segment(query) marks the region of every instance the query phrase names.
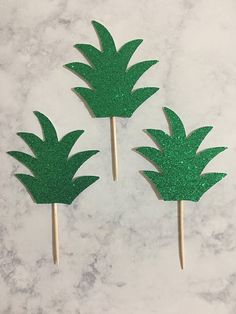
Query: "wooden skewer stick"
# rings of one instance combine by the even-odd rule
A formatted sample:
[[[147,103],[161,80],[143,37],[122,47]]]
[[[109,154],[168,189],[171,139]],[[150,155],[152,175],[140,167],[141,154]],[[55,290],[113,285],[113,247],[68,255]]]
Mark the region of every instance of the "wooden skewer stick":
[[[111,129],[111,139],[112,157],[112,162],[113,176],[113,180],[116,181],[118,180],[118,162],[117,149],[117,145],[116,128],[116,121],[115,117],[111,117],[110,119]]]
[[[59,264],[59,245],[58,228],[58,217],[57,208],[57,204],[53,203],[52,206],[52,242],[53,258],[54,264],[58,266]]]
[[[178,202],[178,231],[179,237],[178,235],[179,241],[179,256],[181,269],[184,269],[185,261],[184,241],[184,213],[183,202],[184,201],[180,200]]]

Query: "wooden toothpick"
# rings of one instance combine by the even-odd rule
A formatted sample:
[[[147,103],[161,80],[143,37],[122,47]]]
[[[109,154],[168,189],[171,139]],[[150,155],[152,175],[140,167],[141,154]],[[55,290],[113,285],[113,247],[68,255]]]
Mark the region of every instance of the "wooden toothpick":
[[[59,245],[58,228],[58,219],[57,208],[57,204],[53,203],[52,206],[52,244],[53,256],[53,260],[55,265],[59,265]]]
[[[184,201],[180,200],[178,202],[178,231],[179,237],[178,235],[179,241],[179,256],[181,269],[184,269],[185,261],[184,243],[184,213],[183,202]]]
[[[116,121],[115,117],[111,117],[110,119],[111,127],[111,139],[112,157],[112,162],[113,176],[113,180],[116,181],[118,180],[118,162],[117,149],[117,145],[116,128]]]

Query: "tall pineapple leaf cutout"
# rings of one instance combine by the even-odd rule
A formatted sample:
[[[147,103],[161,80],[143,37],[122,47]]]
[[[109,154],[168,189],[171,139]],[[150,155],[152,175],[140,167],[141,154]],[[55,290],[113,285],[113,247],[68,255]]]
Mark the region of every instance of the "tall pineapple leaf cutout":
[[[226,149],[226,147],[217,147],[205,149],[198,153],[198,148],[208,133],[212,130],[212,126],[207,126],[199,128],[187,135],[183,124],[177,114],[168,108],[164,108],[164,112],[170,125],[171,134],[169,135],[161,130],[150,129],[146,130],[159,148],[147,147],[142,147],[135,149],[155,165],[158,171],[144,171],[144,174],[165,201],[178,201],[178,203],[179,248],[181,269],[184,269],[184,237],[183,214],[183,201],[186,200],[197,202],[205,192],[226,176],[225,173],[202,173],[207,164],[217,155]]]
[[[77,171],[83,163],[98,152],[98,150],[90,150],[77,153],[69,157],[71,149],[83,133],[83,130],[78,130],[68,133],[59,141],[56,130],[51,122],[46,116],[39,112],[35,111],[35,114],[41,126],[44,136],[43,140],[36,135],[31,133],[21,132],[17,133],[26,143],[32,151],[34,156],[18,151],[11,151],[7,153],[15,158],[29,169],[32,175],[24,174],[20,173],[15,175],[21,182],[29,192],[33,199],[38,204],[52,204],[52,231],[53,257],[55,265],[59,263],[59,249],[58,232],[57,209],[57,203],[70,204],[84,190],[100,178],[96,176],[84,176],[74,177]]]
[[[155,60],[143,61],[128,67],[129,62],[135,51],[141,43],[143,39],[137,39],[130,41],[125,44],[118,50],[112,37],[108,30],[101,24],[95,21],[91,21],[94,27],[100,40],[101,51],[89,44],[76,44],[75,46],[88,60],[89,64],[79,62],[75,62],[64,65],[88,83],[89,87],[76,87],[74,89],[82,98],[87,104],[90,110],[95,117],[110,117],[111,123],[112,156],[113,164],[113,176],[114,180],[118,180],[118,165],[116,135],[116,122],[115,117],[123,117],[130,118],[136,109],[159,89],[155,87],[149,87],[134,89],[134,87],[139,78],[153,65],[158,62]]]

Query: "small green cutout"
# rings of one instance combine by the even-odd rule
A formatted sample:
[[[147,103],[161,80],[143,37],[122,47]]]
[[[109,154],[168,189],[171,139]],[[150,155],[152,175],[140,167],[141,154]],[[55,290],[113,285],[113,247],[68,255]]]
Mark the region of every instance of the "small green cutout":
[[[52,123],[46,116],[39,112],[35,111],[34,113],[38,119],[43,131],[44,141],[34,134],[22,132],[17,133],[28,145],[34,154],[34,157],[25,153],[17,151],[11,151],[7,153],[26,166],[31,172],[33,176],[25,174],[16,174],[16,176],[26,188],[36,203],[41,204],[47,204],[58,203],[71,204],[74,199],[85,189],[100,178],[96,176],[83,176],[74,178],[77,171],[84,162],[92,156],[96,154],[99,150],[90,150],[77,153],[69,157],[69,154],[73,146],[82,134],[84,130],[78,130],[68,133],[60,140],[58,140],[57,133]]]
[[[174,201],[183,200],[198,201],[204,193],[219,181],[226,176],[226,173],[209,173],[201,174],[208,163],[217,155],[226,149],[226,147],[218,147],[210,148],[197,152],[200,145],[208,133],[211,131],[212,127],[208,126],[197,129],[187,136],[182,122],[178,116],[171,109],[163,108],[171,129],[171,136],[160,130],[148,129],[147,132],[158,146],[160,149],[149,147],[142,147],[135,149],[141,154],[152,162],[158,168],[159,172],[153,171],[144,171],[145,175],[155,187],[158,191],[163,199],[167,201]]]
[[[78,62],[69,63],[64,65],[87,82],[90,88],[80,87],[73,88],[85,101],[91,110],[95,117],[131,117],[135,110],[146,100],[159,89],[155,87],[146,87],[133,90],[134,87],[139,78],[153,65],[158,61],[154,60],[140,62],[128,68],[129,61],[137,48],[141,44],[142,39],[133,40],[127,43],[117,50],[113,39],[108,30],[101,24],[95,21],[91,21],[94,27],[100,40],[101,47],[101,51],[89,44],[78,44],[74,46],[87,58],[90,65]]]

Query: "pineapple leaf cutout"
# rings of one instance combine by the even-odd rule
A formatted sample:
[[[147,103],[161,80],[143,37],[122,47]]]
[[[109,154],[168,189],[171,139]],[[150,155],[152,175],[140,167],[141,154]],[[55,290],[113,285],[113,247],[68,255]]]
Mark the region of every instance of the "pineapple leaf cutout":
[[[32,175],[24,174],[16,174],[16,176],[26,188],[31,195],[34,201],[39,204],[51,204],[58,203],[71,204],[74,199],[85,189],[100,178],[96,176],[86,176],[74,177],[77,171],[84,162],[98,152],[98,150],[90,150],[77,153],[69,157],[69,154],[73,146],[82,134],[84,130],[78,130],[68,133],[60,140],[58,140],[57,133],[52,123],[46,116],[39,112],[34,112],[43,130],[44,140],[43,140],[34,134],[22,132],[17,133],[26,143],[32,151],[34,156],[18,151],[11,151],[7,153],[24,165],[31,171]]]
[[[78,62],[73,62],[65,65],[65,67],[71,70],[88,84],[90,87],[77,87],[73,90],[84,100],[93,116],[98,117],[110,117],[111,123],[111,139],[112,153],[113,179],[118,181],[118,159],[116,133],[116,117],[123,117],[130,118],[136,109],[145,101],[155,93],[159,89],[156,87],[147,87],[135,89],[135,84],[144,73],[158,61],[156,60],[143,61],[129,67],[129,62],[134,53],[143,40],[137,39],[127,42],[118,51],[112,37],[108,30],[101,24],[95,21],[91,21],[96,31],[100,41],[101,51],[90,44],[76,44],[75,46],[85,57],[89,64]]]
[[[226,147],[216,147],[205,149],[199,152],[198,149],[200,145],[212,128],[211,126],[202,127],[197,129],[188,135],[186,135],[184,126],[177,114],[168,108],[164,108],[164,112],[169,123],[170,129],[170,135],[161,130],[148,129],[147,132],[158,146],[158,149],[153,147],[140,147],[135,150],[152,162],[158,171],[144,171],[144,174],[165,201],[177,201],[179,241],[179,256],[181,269],[184,269],[185,262],[184,245],[184,211],[183,200],[198,201],[205,192],[227,175],[224,173],[208,173],[202,174],[205,167],[213,158],[226,149]]]
[[[79,62],[75,62],[64,65],[87,82],[90,88],[80,87],[73,88],[82,98],[87,104],[95,117],[131,117],[134,112],[140,105],[157,91],[158,87],[149,87],[134,89],[134,87],[139,78],[153,65],[158,61],[152,60],[140,62],[128,68],[129,62],[135,51],[141,43],[143,39],[138,39],[130,41],[125,44],[118,50],[112,37],[108,30],[101,24],[95,21],[91,21],[94,27],[100,40],[101,47],[101,51],[89,44],[76,44],[75,46],[86,58],[90,65]]]
[[[226,149],[226,147],[218,147],[210,148],[197,152],[200,145],[206,136],[212,130],[211,126],[202,127],[195,130],[187,136],[182,122],[175,112],[165,107],[164,111],[170,126],[171,134],[169,135],[161,130],[148,129],[147,132],[159,147],[159,149],[151,147],[141,147],[136,149],[139,153],[151,161],[158,170],[158,172],[154,171],[144,171],[144,174],[157,190],[162,198],[167,201],[178,201],[183,200],[198,201],[205,192],[226,176],[226,173],[208,173],[202,174],[205,167],[213,158]]]

